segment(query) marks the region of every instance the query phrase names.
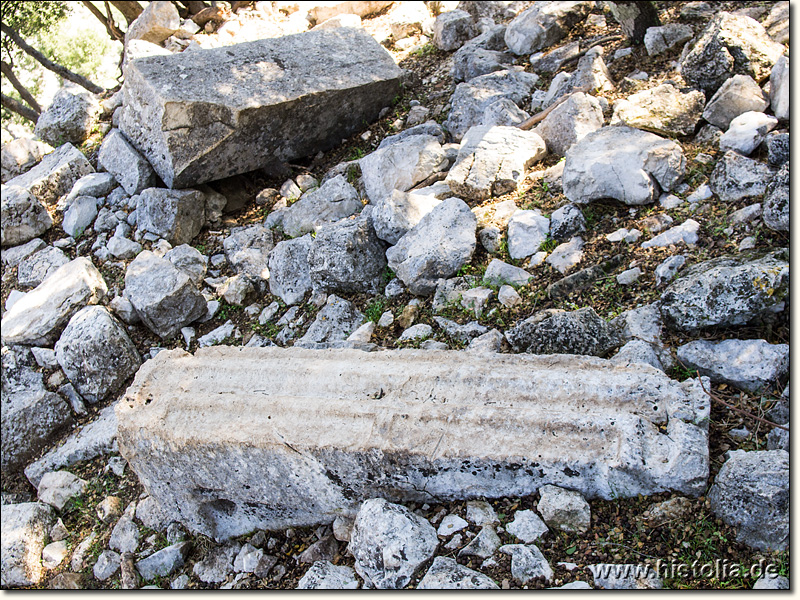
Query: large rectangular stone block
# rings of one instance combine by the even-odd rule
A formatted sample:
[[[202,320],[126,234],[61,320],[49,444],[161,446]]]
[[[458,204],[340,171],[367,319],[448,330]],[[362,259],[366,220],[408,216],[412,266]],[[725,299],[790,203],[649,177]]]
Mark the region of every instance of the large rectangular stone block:
[[[184,188],[327,150],[377,118],[378,112],[398,94],[402,72],[385,49],[363,29],[347,27],[312,31],[300,34],[166,56],[152,56],[135,59],[126,66],[121,130],[137,149],[144,154],[168,187]]]
[[[166,351],[144,364],[117,407],[119,448],[149,493],[169,516],[193,530],[221,539],[251,531],[330,522],[339,514],[354,512],[361,501],[378,495],[392,501],[429,501],[526,495],[549,483],[580,491],[588,497],[615,498],[672,490],[696,496],[704,491],[708,474],[708,399],[696,380],[678,383],[647,364],[618,365],[599,358],[568,355],[475,355],[454,351],[377,351],[214,347],[200,350],[193,356],[181,350]]]

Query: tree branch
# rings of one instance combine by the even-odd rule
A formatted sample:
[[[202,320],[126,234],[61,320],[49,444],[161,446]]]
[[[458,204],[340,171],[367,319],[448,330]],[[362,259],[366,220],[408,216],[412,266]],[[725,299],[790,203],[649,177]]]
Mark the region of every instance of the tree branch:
[[[109,21],[105,15],[88,0],[82,0],[82,2],[86,7],[99,21],[103,23],[106,28],[108,35],[113,39],[120,41],[123,39],[122,34],[113,22],[113,20]]]
[[[14,74],[10,64],[4,61],[3,60],[0,64],[3,75],[7,77],[9,81],[22,98],[36,113],[40,114],[42,109],[33,96],[21,83]]]
[[[143,10],[140,4],[134,0],[121,1],[119,0],[115,1],[111,0],[111,4],[120,11],[126,20],[128,27],[143,11]]]
[[[4,23],[0,23],[0,31],[5,34],[20,48],[35,59],[46,68],[54,72],[65,79],[73,82],[93,93],[101,93],[105,90],[84,77],[71,71],[65,67],[50,60],[39,51],[27,44],[16,31]]]
[[[2,102],[2,107],[12,111],[35,124],[37,122],[39,115],[32,109],[26,106],[13,98],[1,93],[0,94]]]

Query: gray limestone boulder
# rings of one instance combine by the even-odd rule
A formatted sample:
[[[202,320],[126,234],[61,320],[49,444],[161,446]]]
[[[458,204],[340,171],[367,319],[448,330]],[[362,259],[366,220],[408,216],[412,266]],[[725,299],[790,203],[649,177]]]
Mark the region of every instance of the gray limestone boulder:
[[[156,186],[157,178],[155,172],[147,160],[141,155],[118,129],[114,129],[103,139],[98,156],[98,164],[104,168],[107,172],[112,174],[129,195],[138,194],[144,190]]]
[[[237,273],[248,275],[256,281],[266,281],[269,277],[269,254],[275,246],[272,231],[261,224],[250,225],[232,228],[230,233],[223,241],[223,247],[228,261]]]
[[[614,103],[614,111],[610,123],[612,125],[619,123],[668,136],[683,136],[692,135],[703,113],[705,102],[705,95],[699,90],[683,92],[671,83],[665,83],[656,87],[636,93],[625,99],[621,99]]]
[[[339,175],[328,180],[319,187],[304,194],[301,198],[286,209],[283,215],[283,229],[286,234],[292,237],[297,237],[314,231],[318,227],[326,223],[331,223],[350,216],[357,212],[363,207],[354,187],[348,183],[344,176]]]
[[[185,560],[192,548],[192,542],[184,541],[166,547],[160,550],[143,559],[136,562],[135,566],[144,581],[152,581],[157,577],[166,577],[174,573],[184,565]]]
[[[400,139],[393,143],[378,149],[361,159],[360,164],[364,187],[371,203],[375,204],[396,190],[405,191],[428,177],[438,169],[445,159],[445,154],[437,138],[429,135],[412,135]]]
[[[67,255],[59,249],[52,246],[48,246],[34,253],[20,262],[18,266],[17,277],[18,284],[23,287],[35,287],[42,283],[45,279],[59,268],[69,262]]]
[[[589,49],[578,61],[575,71],[570,74],[563,71],[559,73],[553,78],[547,92],[542,99],[540,108],[545,109],[563,96],[578,91],[594,90],[604,92],[611,92],[616,89],[603,57],[603,49],[600,45]]]
[[[72,187],[69,193],[64,200],[64,204],[68,206],[73,200],[79,196],[91,196],[97,198],[105,197],[113,191],[119,185],[115,177],[111,173],[103,172],[96,172],[81,177]]]
[[[436,196],[395,190],[375,203],[370,214],[377,237],[392,245],[396,244],[403,236],[421,221],[423,217],[441,202]]]
[[[476,321],[472,321],[462,325],[443,317],[435,316],[433,319],[444,333],[455,340],[464,343],[470,343],[476,338],[488,332],[488,328],[480,324]]]
[[[491,557],[502,544],[502,543],[491,522],[483,525],[480,532],[463,548],[459,551],[458,556],[475,556],[485,559]]]
[[[67,321],[79,310],[88,304],[97,304],[105,297],[108,291],[106,284],[101,274],[87,257],[79,257],[60,267],[33,290],[29,292],[4,314],[2,321],[2,338],[4,343],[49,346],[54,343]]]
[[[50,530],[57,518],[51,506],[37,502],[24,502],[24,503],[4,505],[0,514],[2,521],[2,534],[0,534],[2,565],[0,569],[0,577],[3,588],[37,585],[46,577],[47,571],[42,564],[41,557]]]
[[[73,316],[55,346],[56,357],[64,372],[83,398],[92,403],[103,399],[118,389],[139,368],[141,361],[135,346],[124,328],[104,306],[87,306]]]
[[[351,567],[345,566],[338,566],[326,560],[314,562],[299,581],[296,589],[307,590],[335,590],[358,589],[360,584],[355,576],[355,572]]]
[[[534,276],[527,271],[521,268],[513,266],[498,259],[492,259],[487,267],[482,281],[487,285],[500,286],[507,284],[515,287],[525,286]]]
[[[721,137],[719,141],[719,148],[722,153],[731,150],[746,156],[750,154],[765,141],[768,133],[777,126],[778,121],[775,117],[759,112],[749,111],[740,115],[732,120],[728,129]]]
[[[140,231],[152,233],[166,240],[173,245],[187,244],[198,234],[205,223],[205,198],[203,193],[197,190],[190,189],[184,190],[171,190],[160,188],[147,188],[140,193],[137,205],[137,226]]]
[[[390,503],[381,498],[374,498],[363,503],[356,517],[350,539],[349,550],[355,559],[355,571],[377,589],[403,589],[424,563],[431,559],[438,545],[438,539],[436,531],[430,523],[403,506]]]
[[[789,27],[790,5],[788,1],[773,2],[773,6],[768,16],[763,21],[763,25],[772,39],[781,44],[788,44],[790,39],[789,32]]]
[[[69,143],[65,143],[50,154],[46,155],[37,165],[26,172],[7,181],[6,186],[18,186],[26,189],[40,202],[45,205],[54,205],[61,196],[68,193],[79,179],[85,175],[94,172],[94,168],[80,151]]]
[[[88,137],[100,111],[100,107],[97,98],[90,92],[78,86],[62,87],[56,94],[50,106],[42,112],[37,121],[34,131],[34,135],[45,142],[54,146],[59,146],[67,141],[76,144],[82,144]]]
[[[591,521],[591,514],[590,507],[582,495],[578,492],[551,485],[545,485],[539,488],[540,499],[537,504],[537,510],[549,526],[564,531],[582,533],[588,531]]]
[[[602,128],[604,119],[602,108],[599,101],[594,97],[584,93],[574,93],[547,115],[534,130],[544,139],[549,152],[558,156],[564,156],[571,146],[588,134]]]
[[[789,361],[789,344],[770,344],[764,340],[749,340],[729,339],[718,342],[699,340],[687,343],[677,348],[677,359],[687,367],[697,369],[700,374],[709,377],[713,382],[725,383],[754,394],[778,384],[784,383],[788,377]]]
[[[325,151],[376,119],[380,111],[398,94],[402,71],[383,47],[362,28],[340,27],[242,43],[231,46],[160,56],[149,56],[129,61],[126,67],[120,130],[150,162],[168,188],[183,188]],[[202,78],[182,78],[189,73],[204,73]]]
[[[529,118],[530,114],[520,108],[513,102],[507,98],[500,98],[487,105],[484,110],[480,125],[491,127],[494,126],[518,126]]]
[[[749,17],[722,11],[712,19],[686,54],[681,59],[680,68],[683,78],[690,84],[711,95],[728,79],[736,74],[746,74],[759,81],[769,76],[772,67],[784,52],[784,47],[770,39],[762,25]]]
[[[311,344],[344,340],[364,322],[364,315],[350,302],[331,293],[323,307],[319,312],[315,320],[309,327],[304,336],[297,341],[296,345]]]
[[[789,161],[790,151],[790,147],[789,132],[772,131],[766,138],[766,143],[768,154],[768,163],[772,166],[779,166]]]
[[[673,141],[661,138],[654,134],[625,126],[615,126],[603,128],[587,135],[567,151],[562,181],[565,195],[574,203],[585,204],[595,199],[612,198],[632,206],[654,202],[662,191],[669,191],[683,178],[686,160],[681,147]]]
[[[771,107],[775,117],[782,121],[789,121],[789,116],[790,100],[789,87],[790,83],[789,76],[790,71],[789,66],[789,58],[783,54],[777,61],[773,67],[770,76],[770,93]]]
[[[201,581],[205,583],[220,583],[225,582],[229,574],[233,572],[233,562],[242,547],[238,542],[229,542],[222,546],[212,548],[203,559],[195,563],[193,569],[193,575]]]
[[[712,509],[719,518],[737,529],[737,540],[759,550],[784,550],[788,548],[790,495],[789,491],[789,453],[783,450],[749,452],[738,450],[732,452],[720,470],[708,494]]]
[[[62,470],[45,473],[41,479],[37,487],[37,493],[39,501],[46,503],[61,511],[72,498],[81,496],[85,493],[88,483],[84,480],[67,471]]]
[[[645,249],[655,247],[666,247],[674,245],[685,244],[691,246],[695,245],[699,240],[698,232],[701,224],[693,219],[687,219],[685,222],[660,233],[652,238],[642,243],[641,247]]]
[[[4,184],[11,179],[26,172],[40,162],[45,155],[53,151],[53,147],[43,142],[29,138],[18,138],[2,145],[0,152],[0,180]]]
[[[126,271],[124,295],[130,300],[144,324],[152,331],[163,338],[172,337],[183,327],[207,314],[207,304],[188,274],[174,266],[169,260],[159,257],[149,251],[143,251],[128,266]]]
[[[789,231],[790,221],[790,186],[789,162],[785,162],[772,179],[767,187],[763,210],[763,219],[765,224],[771,229],[778,231]]]
[[[786,577],[778,575],[773,576],[765,574],[756,581],[752,588],[754,590],[790,590],[790,580]]]
[[[313,289],[309,266],[309,255],[313,242],[312,236],[308,234],[301,237],[279,242],[269,254],[269,287],[270,293],[281,298],[288,305],[301,304],[306,294]]]
[[[467,82],[458,84],[455,92],[451,98],[451,109],[445,122],[444,127],[455,141],[460,141],[471,127],[482,124],[486,108],[497,100],[505,98],[519,106],[528,98],[539,79],[537,75],[513,69],[489,73],[476,77]]]
[[[588,567],[592,573],[595,586],[600,589],[629,590],[663,589],[663,581],[649,564],[617,564],[599,563]]]
[[[550,221],[550,235],[554,240],[563,241],[568,240],[578,234],[585,232],[586,228],[586,221],[584,216],[580,209],[574,204],[566,204],[551,214]]]
[[[727,129],[733,119],[743,113],[750,111],[765,111],[768,105],[767,96],[750,75],[737,74],[725,81],[714,94],[705,106],[702,116],[709,123],[723,130]]]
[[[320,227],[308,253],[308,266],[313,289],[328,293],[377,293],[385,287],[384,275],[387,263],[386,254],[386,244],[377,237],[370,216],[362,216],[354,219],[345,219],[336,223]]]
[[[61,226],[66,234],[76,239],[81,237],[86,229],[92,224],[98,214],[97,203],[97,199],[90,196],[79,196],[73,200],[69,207],[64,214],[63,221]]]
[[[452,75],[455,82],[468,81],[478,76],[508,68],[513,63],[513,56],[507,53],[504,38],[505,26],[497,25],[469,41],[456,51],[453,57]]]
[[[507,236],[509,254],[512,259],[524,259],[536,253],[539,249],[542,243],[546,240],[550,230],[550,219],[543,216],[536,210],[517,210],[509,220]]]
[[[530,581],[537,578],[543,578],[547,584],[552,580],[553,572],[549,564],[537,546],[533,544],[528,545],[518,544],[508,544],[500,547],[501,552],[511,556],[511,573],[513,578],[521,585],[525,585]]]
[[[535,512],[531,510],[519,510],[515,512],[514,519],[505,526],[506,531],[520,540],[525,543],[531,543],[536,541],[549,532],[549,528]]]
[[[0,211],[0,246],[14,246],[22,244],[40,235],[52,227],[53,221],[46,209],[27,189],[19,186],[3,185],[2,189]]]
[[[456,50],[478,34],[479,30],[475,24],[472,17],[468,12],[461,10],[451,10],[440,14],[437,16],[433,26],[433,44],[441,50],[448,51]]]
[[[142,251],[142,245],[138,243],[121,236],[112,236],[107,243],[106,247],[109,253],[116,258],[125,260],[134,258],[138,253]]]
[[[515,325],[506,332],[506,338],[515,352],[526,352],[534,354],[573,354],[605,356],[622,344],[620,337],[617,332],[590,307],[585,307],[572,312],[536,313]]]
[[[494,581],[488,576],[459,564],[455,559],[442,556],[437,556],[428,570],[415,589],[422,590],[436,590],[445,589],[449,590],[500,589]]]
[[[545,142],[537,133],[506,126],[476,126],[469,129],[464,136],[456,161],[445,180],[455,195],[474,201],[480,201],[514,191],[525,176],[527,169],[546,154]]]
[[[773,176],[774,171],[766,164],[743,156],[737,152],[727,151],[717,163],[709,178],[709,185],[712,191],[722,200],[726,202],[736,201],[745,198],[760,196],[766,192],[769,183]]]
[[[711,326],[733,326],[745,324],[754,318],[772,309],[782,301],[788,293],[789,268],[788,255],[785,251],[777,251],[749,262],[741,258],[724,257],[704,262],[688,268],[681,277],[673,281],[662,294],[659,306],[666,326],[681,331],[692,331]]]
[[[196,284],[200,284],[205,276],[207,268],[208,258],[197,250],[197,249],[186,244],[182,244],[168,251],[163,257],[169,261],[175,266],[188,274]]]
[[[126,45],[133,40],[142,40],[156,44],[161,44],[180,28],[180,17],[177,9],[171,2],[163,1],[149,2],[145,9],[129,26],[125,34],[125,41]]]
[[[505,40],[508,47],[513,53],[518,55],[529,54],[550,46],[564,38],[573,26],[584,20],[593,6],[593,2],[581,1],[555,2],[537,4],[515,17],[508,25],[505,35]]]
[[[476,246],[476,233],[477,219],[463,200],[456,198],[449,198],[438,205],[392,247],[385,251],[389,266],[414,295],[428,295],[434,292],[438,279],[452,277],[466,263],[470,261]]]
[[[646,31],[644,37],[644,44],[649,56],[655,56],[663,53],[692,39],[694,34],[691,26],[677,23],[671,23],[663,26],[649,27]]]

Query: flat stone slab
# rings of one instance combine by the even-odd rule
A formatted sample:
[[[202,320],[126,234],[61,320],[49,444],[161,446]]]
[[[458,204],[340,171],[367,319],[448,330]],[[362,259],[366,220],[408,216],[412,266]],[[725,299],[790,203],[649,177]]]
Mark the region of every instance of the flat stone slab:
[[[354,514],[363,500],[380,496],[394,502],[520,496],[534,493],[541,485],[552,484],[578,491],[588,498],[626,497],[672,490],[696,496],[705,490],[708,473],[708,400],[697,380],[678,383],[648,364],[617,365],[603,359],[573,356],[481,355],[451,351],[390,350],[374,353],[350,349],[248,348],[218,346],[198,350],[194,356],[181,350],[163,351],[140,368],[131,387],[117,405],[119,451],[166,515],[196,532],[223,539],[259,529],[273,529],[332,522],[338,514]]]
[[[311,31],[299,34],[168,56],[147,56],[128,62],[120,130],[147,159],[169,188],[183,188],[327,150],[377,118],[379,111],[399,93],[401,72],[388,52],[363,29],[346,27]]]

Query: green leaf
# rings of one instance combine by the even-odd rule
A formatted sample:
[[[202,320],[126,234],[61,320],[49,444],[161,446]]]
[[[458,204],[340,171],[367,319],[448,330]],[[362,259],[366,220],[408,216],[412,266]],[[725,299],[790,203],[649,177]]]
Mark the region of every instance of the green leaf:
[[[573,546],[569,548],[564,552],[568,555],[571,555],[575,553],[577,550],[577,546]]]

